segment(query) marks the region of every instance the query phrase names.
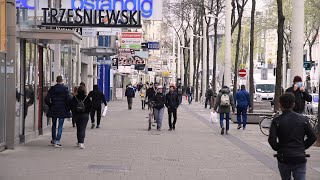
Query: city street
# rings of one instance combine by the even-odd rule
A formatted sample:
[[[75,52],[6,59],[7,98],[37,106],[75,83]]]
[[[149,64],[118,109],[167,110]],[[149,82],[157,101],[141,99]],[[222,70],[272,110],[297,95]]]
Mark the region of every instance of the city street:
[[[74,180],[104,180],[108,179],[113,180],[121,179],[136,180],[175,180],[180,179],[184,180],[213,179],[222,180],[226,179],[253,180],[275,180],[280,179],[276,159],[272,157],[274,153],[267,142],[267,137],[261,133],[257,124],[250,124],[245,131],[236,129],[236,124],[231,124],[230,135],[220,136],[220,127],[216,124],[209,122],[210,110],[204,109],[204,105],[195,102],[190,105],[183,102],[178,111],[178,120],[175,131],[169,132],[166,111],[164,117],[162,131],[151,130],[147,132],[147,110],[141,110],[140,97],[134,100],[133,110],[127,111],[126,100],[117,100],[109,103],[109,109],[107,117],[103,118],[100,129],[90,129],[90,122],[88,123],[85,142],[86,149],[82,150],[76,147],[76,129],[72,127],[71,122],[65,121],[64,131],[62,137],[62,148],[55,148],[50,146],[51,134],[46,134],[24,145],[18,145],[15,150],[8,150],[0,153],[0,180],[34,180],[38,179],[45,180],[61,179]],[[312,156],[308,161],[307,180],[320,180],[320,147],[312,147],[307,152]]]

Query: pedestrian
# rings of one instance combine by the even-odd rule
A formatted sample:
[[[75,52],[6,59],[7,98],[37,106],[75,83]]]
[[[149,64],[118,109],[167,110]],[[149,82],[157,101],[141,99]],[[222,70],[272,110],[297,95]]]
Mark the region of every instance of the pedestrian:
[[[89,119],[89,114],[92,108],[92,102],[90,98],[91,97],[88,97],[86,93],[86,89],[84,86],[80,86],[78,89],[77,95],[72,98],[71,105],[72,110],[75,114],[73,115],[76,117],[77,135],[77,144],[81,150],[85,148],[84,143],[85,136],[87,124]]]
[[[86,86],[84,82],[80,82],[79,86],[83,86],[86,87]]]
[[[291,174],[295,180],[306,180],[306,157],[305,150],[312,146],[317,139],[316,135],[311,126],[309,122],[308,117],[304,116],[293,111],[295,100],[295,96],[291,93],[286,92],[279,97],[280,107],[282,111],[282,114],[274,119],[271,125],[268,141],[274,151],[277,151],[278,168],[282,179],[284,180],[288,180],[292,179]]]
[[[74,128],[76,125],[76,117],[74,117],[74,113],[76,113],[72,111],[72,110],[71,108],[72,116],[72,124]],[[76,85],[73,89],[72,96],[76,96],[77,94],[78,88]]]
[[[179,104],[183,103],[182,102],[183,89],[181,83],[177,86],[177,92],[179,99]]]
[[[131,84],[129,84],[125,92],[125,96],[127,97],[128,106],[128,110],[131,110],[132,108],[133,98],[135,97],[135,93],[133,88]]]
[[[237,119],[238,125],[237,129],[241,129],[242,125],[243,126],[243,130],[247,129],[246,128],[247,120],[247,113],[248,107],[251,108],[251,104],[250,97],[249,93],[246,91],[245,86],[246,85],[241,85],[241,89],[236,93],[236,99],[237,115]],[[241,115],[242,117],[242,122],[241,119]]]
[[[160,84],[157,88],[158,89],[156,95],[154,96],[152,101],[155,103],[154,110],[155,119],[157,123],[157,130],[160,131],[161,131],[163,115],[164,114],[164,110],[166,101],[166,97],[163,93],[163,88]]]
[[[62,76],[58,76],[56,79],[57,84],[51,87],[48,92],[47,96],[45,98],[45,103],[49,106],[49,110],[47,114],[47,117],[51,117],[52,119],[52,137],[51,144],[58,148],[62,146],[60,142],[62,134],[63,126],[65,117],[66,118],[70,118],[71,116],[70,109],[70,105],[71,97],[69,93],[69,91],[67,87],[63,85],[63,81]],[[58,132],[56,133],[57,120],[59,122],[58,127]]]
[[[212,107],[211,102],[213,94],[213,90],[209,87],[206,92],[205,95],[206,98],[205,103],[205,108],[207,108],[208,103],[210,106],[210,110]]]
[[[148,111],[151,107],[151,104],[152,100],[154,97],[156,93],[153,86],[153,83],[151,82],[149,87],[146,92],[147,102],[148,100]]]
[[[143,85],[140,90],[140,94],[142,106],[143,111],[145,108],[146,98],[146,94],[147,88],[146,90],[146,85]]]
[[[93,88],[93,90],[87,95],[91,98],[92,102],[92,108],[90,113],[91,119],[91,124],[92,122],[91,129],[95,128],[95,113],[97,113],[97,124],[96,128],[100,128],[101,114],[101,106],[102,102],[105,106],[107,106],[107,102],[105,98],[105,95],[98,89],[98,85],[94,85]]]
[[[300,114],[304,113],[305,109],[305,101],[310,102],[312,101],[312,97],[308,92],[303,85],[302,80],[303,79],[299,76],[295,76],[294,78],[292,87],[289,88],[285,91],[294,94],[295,98],[295,106],[293,107],[293,111],[298,113]]]
[[[220,115],[220,119],[221,135],[223,135],[225,130],[223,120],[226,119],[226,134],[230,134],[228,133],[229,129],[230,109],[231,107],[234,114],[235,110],[235,107],[233,97],[231,93],[230,92],[230,88],[229,90],[228,86],[223,86],[223,87],[219,92],[214,108],[214,112],[216,112],[217,111]],[[217,110],[218,108],[218,112]]]
[[[179,97],[177,93],[176,91],[175,93],[174,85],[171,85],[169,91],[170,92],[166,94],[166,106],[168,110],[168,117],[169,127],[169,131],[175,130],[175,126],[177,121],[177,110],[180,103]],[[172,115],[173,117],[173,124],[172,122]]]
[[[193,96],[194,90],[192,86],[191,87],[190,83],[186,91],[187,97],[188,95],[188,100],[189,104],[191,104],[193,99],[192,100]]]

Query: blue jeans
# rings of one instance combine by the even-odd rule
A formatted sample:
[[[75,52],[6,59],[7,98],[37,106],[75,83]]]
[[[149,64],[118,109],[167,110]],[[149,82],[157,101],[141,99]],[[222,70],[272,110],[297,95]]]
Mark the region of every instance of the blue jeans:
[[[278,162],[278,166],[279,170],[282,180],[292,180],[291,175],[293,176],[294,180],[305,180],[306,178],[306,163],[296,164],[287,164]]]
[[[161,129],[162,125],[162,123],[164,112],[164,108],[158,109],[155,108],[154,111],[155,119],[157,123],[157,129]]]
[[[242,127],[246,127],[247,121],[247,107],[243,108],[244,107],[237,107],[237,119],[238,125],[242,125],[241,124],[244,126]],[[242,117],[242,123],[241,121],[241,115]]]
[[[190,105],[192,101],[192,94],[189,94],[188,97],[188,101]]]
[[[54,141],[56,143],[60,143],[60,138],[61,140],[63,126],[64,120],[64,118],[56,118],[52,118],[52,141]],[[56,131],[57,121],[59,119],[58,132],[56,135]]]
[[[223,128],[224,126],[223,119],[224,121],[224,115],[226,115],[226,130],[229,130],[229,119],[230,113],[220,113],[220,127]]]

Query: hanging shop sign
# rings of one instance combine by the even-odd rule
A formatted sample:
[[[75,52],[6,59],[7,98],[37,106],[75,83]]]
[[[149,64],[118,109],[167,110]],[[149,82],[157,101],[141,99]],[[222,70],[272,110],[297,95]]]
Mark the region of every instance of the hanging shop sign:
[[[119,27],[138,28],[142,28],[141,21],[141,11],[131,11],[125,10],[121,11],[111,10],[112,11],[106,10],[90,10],[82,9],[84,10],[79,9],[73,10],[75,9],[66,9],[60,8],[62,9],[50,8],[42,8],[43,14],[43,21],[42,26],[51,26],[74,27]]]
[[[132,56],[131,58],[119,57],[118,61],[118,65],[121,66],[129,66],[134,65],[145,64],[146,62],[146,60],[138,56]]]
[[[122,32],[121,41],[121,48],[126,49],[136,49],[140,50],[141,48],[142,37],[142,33],[140,32]]]

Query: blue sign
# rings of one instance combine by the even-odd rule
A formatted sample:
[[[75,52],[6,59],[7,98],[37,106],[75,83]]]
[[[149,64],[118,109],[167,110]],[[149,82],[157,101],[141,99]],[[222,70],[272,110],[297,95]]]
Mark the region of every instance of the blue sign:
[[[148,49],[155,50],[159,50],[160,48],[160,43],[158,42],[148,42]]]
[[[30,6],[28,3],[28,0],[16,0],[16,7],[19,8],[23,8],[33,10],[36,8],[34,6]]]

